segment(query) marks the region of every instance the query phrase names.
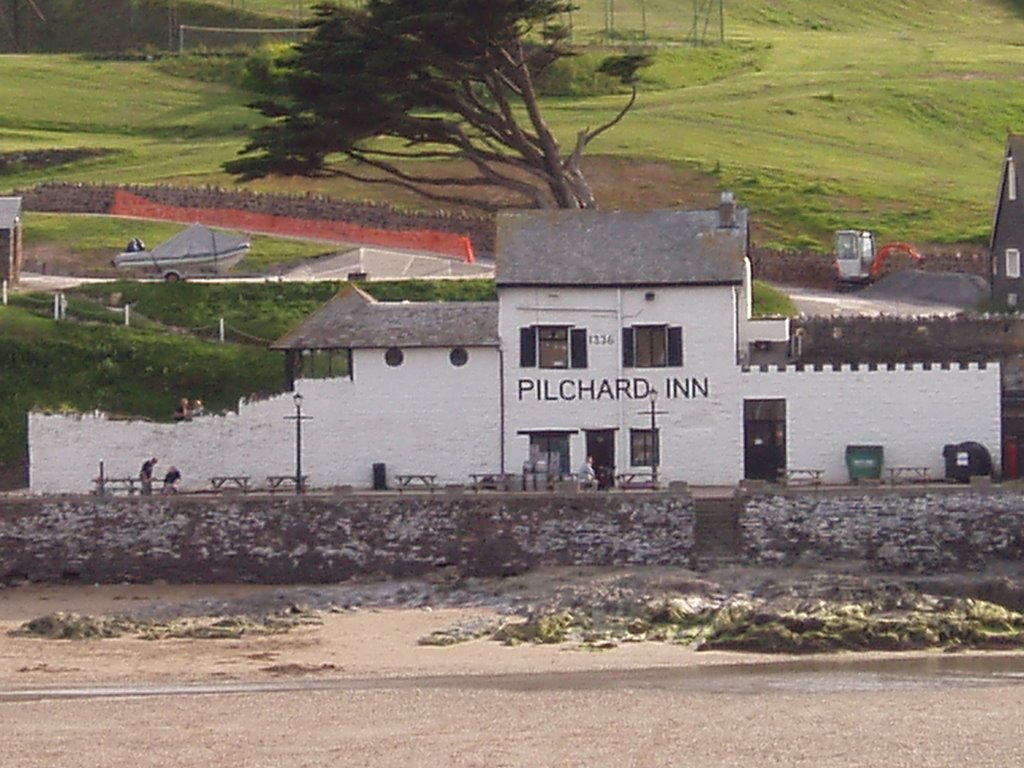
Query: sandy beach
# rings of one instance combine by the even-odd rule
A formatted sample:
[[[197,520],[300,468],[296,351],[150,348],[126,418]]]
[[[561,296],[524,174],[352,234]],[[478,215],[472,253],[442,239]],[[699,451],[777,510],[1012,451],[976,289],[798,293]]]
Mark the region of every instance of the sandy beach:
[[[149,607],[265,596],[288,599],[288,588],[224,586],[27,586],[0,590],[0,765],[277,766],[359,765],[550,766],[963,766],[1006,766],[1024,762],[1019,730],[1024,714],[1024,689],[1017,674],[983,680],[965,677],[942,681],[899,671],[945,664],[942,653],[834,655],[817,659],[693,650],[685,646],[652,642],[623,644],[604,651],[583,650],[570,644],[505,646],[485,638],[445,647],[419,645],[419,638],[454,624],[499,618],[492,608],[358,607],[318,612],[320,621],[282,634],[221,639],[136,639],[52,640],[8,634],[27,620],[63,610],[85,615],[111,615]],[[973,658],[1020,660],[1012,654],[973,654]]]

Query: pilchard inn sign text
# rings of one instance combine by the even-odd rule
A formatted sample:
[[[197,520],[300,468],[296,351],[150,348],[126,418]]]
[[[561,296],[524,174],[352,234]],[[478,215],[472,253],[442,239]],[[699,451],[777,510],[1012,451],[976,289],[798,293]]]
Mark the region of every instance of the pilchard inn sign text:
[[[642,400],[648,398],[655,385],[649,380],[641,377],[632,378],[576,379],[569,378],[557,380],[533,378],[520,378],[517,383],[518,400],[557,401],[598,400]],[[709,383],[707,377],[674,378],[669,376],[659,389],[658,395],[670,399],[707,399],[709,395]]]

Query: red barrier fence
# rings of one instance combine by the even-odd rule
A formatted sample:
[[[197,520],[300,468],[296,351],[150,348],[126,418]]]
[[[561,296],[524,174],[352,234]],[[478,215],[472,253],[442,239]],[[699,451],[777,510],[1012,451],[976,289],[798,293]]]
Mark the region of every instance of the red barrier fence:
[[[344,243],[423,251],[468,263],[475,261],[472,243],[468,237],[452,233],[429,230],[389,230],[367,227],[348,222],[298,218],[250,211],[222,208],[195,208],[169,205],[155,202],[123,190],[115,190],[110,214],[187,223],[201,223],[206,225],[240,230],[251,233],[291,236]]]

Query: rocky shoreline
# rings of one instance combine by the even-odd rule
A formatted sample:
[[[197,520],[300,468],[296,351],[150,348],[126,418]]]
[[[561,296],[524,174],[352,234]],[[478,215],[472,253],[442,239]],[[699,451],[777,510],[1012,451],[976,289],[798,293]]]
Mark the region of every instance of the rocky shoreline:
[[[242,598],[147,603],[109,617],[86,617],[64,613],[38,617],[16,629],[16,633],[64,639],[134,636],[145,639],[233,637],[290,630],[316,621],[319,614],[386,608],[482,608],[495,618],[470,620],[420,638],[422,645],[448,645],[485,637],[510,645],[525,643],[564,643],[588,649],[606,649],[633,642],[679,643],[695,648],[772,653],[818,653],[844,650],[1003,649],[1024,647],[1024,580],[1013,565],[984,572],[935,579],[863,572],[854,564],[838,564],[828,569],[725,569],[705,573],[669,568],[617,569],[572,568],[536,572],[502,579],[470,579],[448,569],[427,580],[347,582],[343,584],[268,588]]]

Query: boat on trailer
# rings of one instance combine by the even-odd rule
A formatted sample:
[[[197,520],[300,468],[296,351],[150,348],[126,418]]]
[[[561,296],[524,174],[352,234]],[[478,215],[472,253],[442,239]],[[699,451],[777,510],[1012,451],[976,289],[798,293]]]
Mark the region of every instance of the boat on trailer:
[[[250,249],[250,240],[236,234],[213,230],[200,224],[194,224],[150,251],[137,238],[133,238],[124,251],[115,256],[112,263],[116,268],[156,271],[168,282],[180,280],[193,273],[222,273],[237,265]]]

